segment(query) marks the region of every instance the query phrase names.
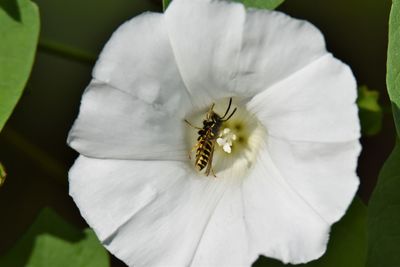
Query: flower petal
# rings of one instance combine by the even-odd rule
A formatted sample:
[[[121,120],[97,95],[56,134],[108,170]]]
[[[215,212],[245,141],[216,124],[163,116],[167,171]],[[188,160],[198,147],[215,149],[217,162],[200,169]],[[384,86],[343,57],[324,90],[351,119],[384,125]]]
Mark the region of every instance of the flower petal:
[[[341,143],[289,142],[271,137],[267,139],[267,148],[275,165],[279,170],[284,178],[293,189],[314,209],[329,223],[333,223],[339,220],[344,214],[351,202],[357,190],[359,184],[359,180],[356,173],[357,161],[361,148],[358,140]]]
[[[87,222],[95,231],[100,239],[110,251],[130,266],[197,266],[207,262],[217,262],[229,267],[231,262],[243,262],[247,254],[246,249],[234,260],[226,256],[233,251],[237,252],[246,246],[243,222],[240,210],[237,210],[241,198],[233,197],[233,193],[224,194],[230,186],[231,181],[227,179],[212,179],[195,176],[185,163],[174,161],[131,161],[94,159],[80,156],[72,168],[69,175],[70,185],[70,193]],[[225,242],[231,246],[231,241],[237,242],[231,248],[225,247],[218,248],[221,254],[213,253],[216,258],[203,258],[208,252],[209,244],[215,245]]]
[[[93,77],[98,80],[109,84],[134,96],[142,99],[146,102],[157,104],[164,104],[170,100],[179,97],[181,102],[177,103],[183,108],[190,103],[184,103],[188,95],[179,73],[167,33],[164,18],[162,14],[148,12],[134,18],[121,25],[114,33],[105,46],[97,62],[93,72]]]
[[[254,97],[247,105],[248,110],[257,116],[266,128],[268,135],[282,139],[291,140],[317,142],[343,142],[357,140],[360,135],[360,128],[356,103],[356,83],[353,74],[347,65],[327,54],[294,74]]]
[[[179,97],[171,98],[166,102],[158,104],[148,103],[142,99],[98,81],[93,80],[86,90],[83,96],[79,115],[68,137],[68,143],[81,154],[92,157],[103,158],[130,159],[154,159],[183,160],[187,158],[187,149],[183,138],[184,129],[183,114],[180,114]]]
[[[200,267],[209,266],[234,267],[243,266],[249,267],[257,259],[249,256],[249,239],[246,227],[244,221],[242,189],[240,183],[232,186],[227,190],[220,201],[208,223],[207,227],[198,246],[196,254],[192,262],[192,267],[196,266]],[[228,179],[231,177],[224,177],[223,179]]]
[[[243,182],[243,196],[245,211],[245,219],[250,239],[251,248],[250,249],[251,253],[254,257],[260,254],[280,260],[286,263],[290,262],[294,264],[303,263],[318,258],[325,252],[328,239],[330,225],[319,216],[288,184],[274,165],[268,152],[263,151],[260,155],[257,163],[253,171]]]
[[[304,67],[327,53],[323,37],[319,30],[308,22],[294,19],[280,12],[250,9],[246,11],[241,4],[224,1],[198,0],[174,0],[165,13],[168,31],[179,68],[183,79],[194,100],[199,106],[206,105],[216,99],[233,96],[250,97]]]
[[[167,24],[168,32],[178,65],[184,81],[193,99],[198,106],[208,106],[213,100],[224,97],[228,97],[232,95],[231,89],[235,86],[234,78],[236,71],[236,67],[240,50],[245,13],[244,7],[240,4],[221,1],[199,0],[173,0],[164,14]]]
[[[247,9],[245,24],[243,30],[243,38],[238,67],[238,73],[235,78],[237,91],[242,91],[251,96],[266,89],[295,72],[303,68],[327,53],[323,36],[319,30],[309,22],[292,18],[284,13],[273,11],[254,9]]]

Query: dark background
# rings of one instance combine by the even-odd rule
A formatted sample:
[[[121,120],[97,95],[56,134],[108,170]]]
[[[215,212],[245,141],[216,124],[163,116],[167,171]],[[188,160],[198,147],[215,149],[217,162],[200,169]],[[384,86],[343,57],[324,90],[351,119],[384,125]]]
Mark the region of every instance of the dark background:
[[[96,57],[112,32],[123,22],[145,11],[162,11],[161,0],[116,0],[110,1],[88,0],[83,1],[73,0],[66,1],[56,0],[49,1],[37,0],[41,15],[41,40],[30,80],[22,98],[0,136],[0,160],[6,166],[8,174],[6,182],[0,189],[0,254],[4,253],[24,233],[40,210],[46,206],[50,207],[72,224],[81,228],[87,227],[74,203],[68,195],[67,172],[77,154],[66,145],[67,134],[77,114],[83,90],[90,80],[93,63],[89,60],[74,60],[57,55],[43,45],[54,41],[86,52],[87,58]],[[375,185],[379,171],[394,145],[394,130],[385,83],[387,38],[387,24],[391,1],[387,0],[288,0],[278,9],[297,18],[305,19],[313,23],[324,33],[328,48],[335,56],[350,65],[360,85],[364,84],[373,89],[379,90],[381,94],[380,102],[386,109],[382,131],[376,136],[362,138],[363,150],[359,160],[358,172],[361,180],[359,195],[366,204]],[[112,259],[113,266],[125,266],[116,259]]]

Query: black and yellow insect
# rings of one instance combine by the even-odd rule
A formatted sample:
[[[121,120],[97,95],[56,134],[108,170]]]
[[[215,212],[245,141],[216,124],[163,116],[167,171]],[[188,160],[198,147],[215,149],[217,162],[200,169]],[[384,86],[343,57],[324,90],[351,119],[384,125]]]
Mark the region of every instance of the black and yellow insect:
[[[209,110],[206,115],[206,118],[203,122],[203,128],[194,126],[189,122],[185,118],[185,122],[192,127],[199,130],[198,135],[197,142],[193,148],[192,151],[196,149],[195,167],[198,171],[202,171],[206,167],[205,175],[208,176],[211,170],[214,176],[215,176],[214,172],[212,168],[212,163],[214,151],[216,140],[220,133],[222,123],[230,119],[236,111],[237,109],[236,107],[229,116],[225,119],[230,109],[232,102],[232,98],[230,98],[228,107],[225,113],[222,117],[213,111],[215,103],[212,104]]]

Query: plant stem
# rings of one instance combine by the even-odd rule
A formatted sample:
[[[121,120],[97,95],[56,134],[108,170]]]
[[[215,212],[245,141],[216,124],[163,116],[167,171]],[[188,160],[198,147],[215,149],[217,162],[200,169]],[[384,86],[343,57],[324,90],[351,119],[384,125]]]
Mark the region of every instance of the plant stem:
[[[67,168],[61,163],[53,158],[44,151],[39,147],[28,140],[26,138],[10,127],[6,126],[3,130],[1,134],[2,139],[9,144],[13,146],[32,161],[37,167],[41,169],[47,174],[51,177],[55,178],[56,181],[63,186],[66,186],[67,182]]]
[[[50,40],[45,39],[41,38],[43,39],[40,39],[38,45],[38,49],[43,52],[51,54],[62,57],[68,59],[73,60],[87,64],[91,65],[95,65],[94,64],[97,58],[96,56],[86,51],[70,46]]]

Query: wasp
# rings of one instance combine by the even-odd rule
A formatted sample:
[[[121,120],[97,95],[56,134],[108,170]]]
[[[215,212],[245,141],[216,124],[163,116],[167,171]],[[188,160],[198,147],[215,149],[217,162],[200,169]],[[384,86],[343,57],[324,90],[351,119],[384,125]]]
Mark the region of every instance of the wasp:
[[[232,102],[232,98],[229,98],[229,103],[224,115],[222,117],[213,110],[215,103],[212,104],[207,112],[205,120],[203,120],[203,128],[199,127],[193,126],[190,122],[185,119],[185,121],[187,124],[195,129],[199,129],[198,134],[197,142],[189,154],[190,159],[190,153],[196,149],[195,166],[198,171],[202,171],[206,166],[205,175],[208,176],[211,170],[215,178],[216,177],[212,168],[212,164],[215,145],[217,139],[220,133],[221,127],[223,122],[227,121],[233,116],[237,109],[235,108],[226,119],[226,117],[228,114],[231,107]]]

